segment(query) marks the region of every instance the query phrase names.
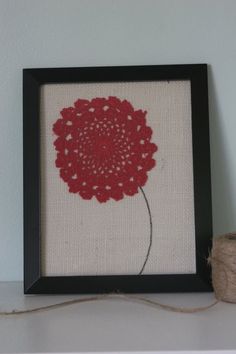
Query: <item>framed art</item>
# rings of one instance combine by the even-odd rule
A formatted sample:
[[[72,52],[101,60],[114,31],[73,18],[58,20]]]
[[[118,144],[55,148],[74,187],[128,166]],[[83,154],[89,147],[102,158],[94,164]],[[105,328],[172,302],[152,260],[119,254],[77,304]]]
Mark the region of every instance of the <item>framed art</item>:
[[[207,64],[182,65],[63,68],[23,69],[24,176],[24,290],[26,294],[37,293],[49,293],[170,292],[211,291],[210,272],[206,260],[211,247],[212,225],[207,74]]]

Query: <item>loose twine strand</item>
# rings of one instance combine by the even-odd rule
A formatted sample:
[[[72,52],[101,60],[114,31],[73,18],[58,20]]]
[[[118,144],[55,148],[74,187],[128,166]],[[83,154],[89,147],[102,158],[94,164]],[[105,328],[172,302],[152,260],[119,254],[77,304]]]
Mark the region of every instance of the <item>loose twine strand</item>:
[[[209,305],[198,307],[181,307],[164,304],[159,301],[155,301],[142,296],[119,293],[114,293],[99,295],[85,297],[77,299],[69,300],[53,304],[22,310],[0,311],[0,316],[12,316],[35,313],[45,311],[66,307],[71,305],[105,300],[109,299],[120,300],[139,303],[156,308],[160,308],[169,311],[180,313],[195,313],[208,310],[213,307],[221,301],[236,303],[236,234],[228,234],[219,237],[213,240],[213,246],[212,251],[207,260],[208,264],[212,266],[212,282],[216,299]]]
[[[151,306],[155,308],[161,308],[168,311],[183,313],[193,313],[203,311],[208,309],[216,305],[220,301],[218,300],[214,301],[214,302],[207,306],[198,307],[192,308],[176,307],[171,305],[164,304],[158,301],[156,301],[146,298],[140,296],[123,294],[106,294],[102,295],[99,295],[88,297],[77,299],[70,300],[58,303],[45,306],[37,307],[31,309],[6,311],[0,312],[0,316],[10,316],[15,315],[30,314],[38,312],[46,311],[54,309],[62,308],[67,306],[89,302],[93,302],[98,301],[109,299],[122,300],[134,302],[142,303],[148,306]]]

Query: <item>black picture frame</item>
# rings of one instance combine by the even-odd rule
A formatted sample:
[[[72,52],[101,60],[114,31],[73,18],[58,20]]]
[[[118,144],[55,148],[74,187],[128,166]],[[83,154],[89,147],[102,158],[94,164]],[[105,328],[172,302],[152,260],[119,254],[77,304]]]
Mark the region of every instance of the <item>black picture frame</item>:
[[[128,292],[126,293],[177,292],[188,292],[211,291],[210,270],[206,260],[211,247],[212,227],[210,160],[208,104],[207,64],[195,64],[191,65],[126,66],[114,67],[51,68],[33,69],[23,69],[23,132],[24,140],[23,145],[24,167],[24,294],[40,294],[44,293],[53,294]],[[140,275],[86,276],[67,276],[45,277],[41,275],[41,257],[40,198],[40,89],[41,85],[52,83],[76,83],[115,82],[130,81],[134,82],[145,81],[163,81],[177,80],[190,80],[191,86],[192,134],[194,185],[195,231],[196,239],[196,274]]]

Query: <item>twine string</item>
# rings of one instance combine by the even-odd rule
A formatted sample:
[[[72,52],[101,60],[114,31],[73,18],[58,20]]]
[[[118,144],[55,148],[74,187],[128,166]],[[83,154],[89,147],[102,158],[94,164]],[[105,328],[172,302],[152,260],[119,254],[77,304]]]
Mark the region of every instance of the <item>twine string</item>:
[[[165,310],[174,312],[183,313],[194,313],[204,311],[216,305],[220,301],[216,300],[211,304],[206,306],[189,308],[173,306],[171,305],[161,303],[163,302],[156,301],[143,297],[135,295],[131,295],[120,293],[122,294],[114,294],[110,294],[98,295],[77,299],[69,300],[62,302],[54,304],[32,308],[33,309],[20,310],[4,311],[0,312],[0,316],[10,316],[28,314],[51,310],[65,307],[71,305],[98,301],[110,299],[118,300],[122,300],[132,302],[140,303],[156,308],[161,308]]]

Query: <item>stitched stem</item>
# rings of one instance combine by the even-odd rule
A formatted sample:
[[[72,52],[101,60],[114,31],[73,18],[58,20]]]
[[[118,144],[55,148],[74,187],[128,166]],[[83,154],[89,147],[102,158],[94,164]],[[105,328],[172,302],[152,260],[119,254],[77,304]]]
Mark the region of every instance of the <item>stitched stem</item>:
[[[152,236],[152,228],[153,230],[152,223],[152,219],[150,207],[146,196],[144,191],[142,187],[139,187],[141,191],[145,201],[149,217],[150,227],[150,231],[149,244],[146,256],[142,267],[139,273],[140,276],[142,274],[148,260],[152,244],[153,237]]]

